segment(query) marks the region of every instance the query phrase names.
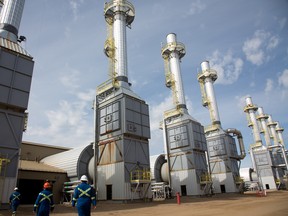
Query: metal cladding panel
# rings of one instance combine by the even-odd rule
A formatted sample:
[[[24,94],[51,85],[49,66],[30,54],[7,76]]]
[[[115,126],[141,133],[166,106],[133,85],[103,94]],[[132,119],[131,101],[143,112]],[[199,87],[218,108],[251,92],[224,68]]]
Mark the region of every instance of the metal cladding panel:
[[[66,171],[69,178],[77,177],[79,179],[81,175],[86,174],[84,175],[88,175],[88,164],[94,153],[92,148],[92,144],[89,144],[91,145],[79,147],[71,150],[52,155],[42,159],[41,162],[61,169]]]
[[[217,157],[227,155],[227,153],[225,143],[225,139],[222,137],[215,137],[207,139],[208,147],[209,156],[210,158],[215,157]]]
[[[107,139],[112,136],[118,136],[124,134],[122,133],[128,134],[142,138],[146,139],[150,139],[150,126],[148,109],[148,105],[144,101],[134,98],[123,93],[118,94],[110,97],[109,100],[100,100],[99,94],[97,97],[99,101],[99,106],[98,119],[97,127],[99,124],[99,129],[100,135],[99,140],[103,140]]]
[[[0,109],[0,158],[2,158],[10,160],[10,161],[6,166],[5,173],[1,173],[1,175],[5,175],[7,177],[15,177],[17,176],[17,172],[19,156],[19,152],[20,146],[22,139],[24,124],[24,114],[22,113],[14,112],[6,110]]]
[[[204,133],[204,129],[199,123],[189,119],[187,122],[187,120],[181,121],[177,123],[169,125],[167,125],[166,131],[168,143],[170,150],[171,153],[181,152],[186,151],[190,151],[194,149],[197,150],[202,151],[206,151],[207,147],[206,140]]]
[[[198,170],[202,170],[206,172],[207,172],[208,169],[207,164],[205,153],[206,152],[200,152],[194,151],[193,156],[195,167]]]
[[[183,170],[194,169],[195,167],[193,160],[193,154],[189,153],[191,154],[186,154],[171,156],[169,157],[171,166],[170,170],[174,171],[179,170]]]
[[[1,203],[9,203],[9,199],[11,194],[11,191],[13,191],[17,183],[17,179],[16,177],[10,178],[11,177],[7,177],[3,179],[0,179],[0,189]]]
[[[124,156],[123,147],[123,140],[121,139],[122,140],[106,141],[100,142],[99,149],[99,165],[102,165],[116,163],[123,161],[123,154]]]
[[[106,106],[100,108],[100,135],[106,134],[120,129],[121,123],[120,125],[121,120],[120,115],[120,102],[118,101],[116,101],[111,103]]]
[[[239,192],[239,188],[237,188],[237,187],[234,180],[233,173],[222,173],[220,174],[212,174],[212,178],[214,190],[215,193],[223,193],[221,190],[221,185],[224,185],[225,187],[225,192],[228,193],[232,193]]]
[[[121,163],[117,163],[105,165],[99,165],[97,169],[97,177],[98,183],[97,181],[98,189],[98,199],[103,200],[107,200],[107,190],[106,192],[107,185],[112,185],[112,199],[115,200],[122,200],[131,199],[131,196],[128,196],[130,192],[131,188],[126,186],[124,174],[124,162],[119,162]]]
[[[184,170],[186,171],[177,171],[171,172],[171,176],[172,180],[171,180],[173,191],[174,193],[179,192],[181,196],[181,186],[186,186],[186,191],[188,196],[203,195],[204,193],[203,189],[202,191],[199,182],[200,179],[195,170],[187,170],[189,171]]]
[[[0,60],[0,102],[5,104],[27,109],[30,89],[31,86],[34,63],[31,58],[28,58],[18,54],[18,53],[9,52],[5,49],[1,49],[0,52],[1,57]]]
[[[282,152],[279,152],[279,149],[275,148],[271,151],[270,150],[270,155],[272,162],[273,165],[276,166],[280,164],[285,164],[285,162]]]
[[[148,105],[144,103],[146,102],[130,97],[126,96],[123,98],[123,102],[125,107],[125,113],[123,119],[125,123],[123,127],[124,131],[123,132],[128,134],[149,139],[150,137],[150,125],[149,120]]]
[[[261,177],[266,177],[273,176],[273,172],[271,166],[272,166],[272,162],[270,156],[269,151],[265,150],[261,150],[259,151],[254,151],[253,154],[255,163],[258,171],[258,175],[261,175]]]
[[[140,164],[149,165],[149,145],[148,141],[125,138],[124,139],[124,143],[125,141],[124,148],[124,158],[125,162],[132,163],[139,162]]]
[[[225,136],[226,140],[226,141],[228,145],[227,152],[228,150],[228,156],[233,157],[238,157],[238,155],[236,143],[234,138],[228,134]]]

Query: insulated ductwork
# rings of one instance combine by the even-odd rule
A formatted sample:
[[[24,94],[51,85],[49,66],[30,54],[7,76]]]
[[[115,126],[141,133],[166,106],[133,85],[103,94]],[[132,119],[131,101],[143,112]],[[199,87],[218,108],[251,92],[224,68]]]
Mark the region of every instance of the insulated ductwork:
[[[93,158],[94,153],[92,144],[89,144],[91,145],[79,147],[68,151],[63,152],[43,158],[40,162],[65,170],[70,181],[74,181],[79,180],[82,175],[84,175],[88,176],[89,182],[92,182],[93,178],[94,171],[90,169],[89,171],[89,167],[93,166],[94,156]]]
[[[242,135],[240,131],[236,129],[232,128],[227,128],[229,129],[225,130],[225,132],[230,133],[232,133],[234,137],[234,135],[236,135],[238,140],[240,153],[239,157],[242,159],[244,159],[246,155],[245,150],[245,148]]]
[[[150,162],[151,176],[151,180],[157,182],[168,182],[168,166],[167,161],[164,154],[159,154],[161,155],[155,155],[150,157]]]

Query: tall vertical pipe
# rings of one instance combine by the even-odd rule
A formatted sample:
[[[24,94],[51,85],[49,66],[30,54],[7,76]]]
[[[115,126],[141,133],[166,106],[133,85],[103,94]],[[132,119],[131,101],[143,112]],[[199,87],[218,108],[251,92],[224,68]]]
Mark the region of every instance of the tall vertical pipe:
[[[115,43],[115,53],[116,64],[115,66],[116,72],[121,78],[121,76],[128,77],[127,64],[127,51],[126,22],[126,17],[124,11],[122,11],[119,6],[119,10],[115,11],[113,34]]]
[[[184,91],[182,81],[180,63],[181,58],[185,55],[185,47],[182,43],[178,42],[177,41],[176,34],[172,33],[171,33],[166,36],[167,43],[162,49],[162,57],[169,62],[169,72],[167,73],[171,72],[173,81],[173,85],[174,93],[177,99],[177,107],[184,108],[186,109],[186,104]]]
[[[277,146],[279,143],[278,134],[277,136],[276,127],[277,123],[272,120],[272,116],[270,115],[268,115],[267,124],[270,129],[271,134],[273,138],[273,142],[274,146]]]
[[[271,146],[271,142],[269,129],[267,125],[267,121],[266,120],[268,119],[268,115],[264,114],[263,108],[261,107],[259,107],[258,110],[258,114],[257,119],[260,121],[263,131],[266,144],[266,148],[267,147]]]
[[[205,106],[208,106],[212,123],[212,124],[221,125],[220,120],[220,119],[216,98],[214,91],[213,83],[216,81],[217,77],[217,72],[214,70],[210,69],[209,61],[203,61],[201,64],[201,68],[202,72],[198,74],[198,81],[204,85],[204,88],[202,93],[202,97],[206,97],[206,103],[202,104]]]
[[[255,143],[260,143],[262,146],[262,141],[260,135],[259,129],[256,116],[255,113],[258,109],[258,107],[252,103],[252,101],[251,97],[247,97],[246,100],[246,106],[244,110],[248,115],[251,122],[251,123],[253,134],[254,139]]]
[[[279,142],[279,143],[285,147],[284,138],[283,139],[283,134],[282,134],[284,130],[285,129],[281,127],[279,123],[280,122],[276,122],[276,129],[275,127],[278,136]]]
[[[114,47],[113,47],[115,55],[114,64],[115,62],[115,69],[114,73],[116,74],[116,78],[122,85],[124,84],[127,88],[128,78],[127,49],[126,26],[130,26],[134,19],[135,11],[133,5],[129,2],[125,0],[114,0],[108,3],[105,3],[105,7],[104,12],[107,23],[113,25],[113,35]]]
[[[25,2],[25,0],[6,0],[1,11],[0,22],[0,37],[7,39],[16,43],[18,38],[18,32],[21,20]]]

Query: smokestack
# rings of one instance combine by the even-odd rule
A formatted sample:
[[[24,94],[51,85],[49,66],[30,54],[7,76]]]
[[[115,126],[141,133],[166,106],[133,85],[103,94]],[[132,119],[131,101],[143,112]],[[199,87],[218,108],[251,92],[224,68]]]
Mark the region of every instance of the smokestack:
[[[169,74],[171,81],[171,86],[167,87],[172,87],[173,95],[175,99],[173,100],[176,104],[177,108],[182,108],[187,109],[186,104],[185,97],[182,80],[181,74],[180,61],[182,57],[186,54],[184,44],[177,42],[176,34],[175,33],[171,33],[166,36],[167,44],[164,45],[162,49],[162,56],[166,62],[167,61],[168,61],[168,65],[167,72]]]
[[[266,144],[266,148],[267,147],[271,146],[271,142],[269,128],[268,128],[266,120],[268,119],[268,115],[264,114],[263,108],[261,107],[259,107],[258,110],[258,114],[257,119],[260,121],[264,135],[265,140]]]
[[[274,147],[275,145],[276,147],[279,143],[278,134],[277,136],[276,127],[277,123],[272,120],[272,116],[270,115],[268,115],[267,124],[270,129],[271,134],[273,138]]]
[[[0,37],[7,39],[16,43],[18,38],[18,32],[21,20],[25,2],[25,0],[6,0],[1,11],[0,22]]]
[[[211,120],[213,125],[221,125],[218,108],[214,91],[213,83],[218,79],[216,70],[210,69],[209,61],[203,61],[201,64],[202,73],[201,71],[198,75],[198,81],[200,84],[203,102],[203,106],[208,107],[210,115]]]
[[[276,133],[277,131],[279,141],[281,144],[282,145],[285,147],[284,138],[283,139],[283,134],[282,134],[284,130],[285,129],[281,127],[279,123],[280,122],[276,122]]]
[[[259,108],[255,105],[253,105],[251,97],[247,97],[246,100],[246,107],[244,108],[244,112],[246,112],[248,116],[250,121],[249,126],[251,126],[253,131],[254,140],[256,144],[259,143],[262,145],[262,141],[261,139],[258,125],[255,113],[258,109]]]
[[[128,77],[127,54],[127,47],[126,30],[126,26],[130,27],[130,26],[134,19],[135,15],[135,10],[132,4],[125,0],[114,0],[108,3],[105,3],[104,13],[106,22],[110,25],[112,25],[114,48],[113,46],[114,53],[115,71],[114,71],[116,79],[119,81],[121,86],[129,87],[128,82]]]

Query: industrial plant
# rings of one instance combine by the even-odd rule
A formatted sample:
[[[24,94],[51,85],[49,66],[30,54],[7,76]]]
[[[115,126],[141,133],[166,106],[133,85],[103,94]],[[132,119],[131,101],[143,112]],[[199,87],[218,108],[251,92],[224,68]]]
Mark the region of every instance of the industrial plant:
[[[107,26],[107,36],[103,52],[107,56],[109,67],[106,81],[97,87],[93,104],[95,139],[90,143],[83,143],[75,149],[22,141],[22,136],[27,127],[28,112],[27,111],[34,64],[33,57],[20,45],[26,38],[18,35],[25,0],[4,0],[0,18],[0,208],[7,208],[10,194],[16,186],[23,188],[30,182],[36,186],[29,191],[22,191],[23,195],[30,193],[24,204],[30,204],[34,201],[31,196],[37,195],[44,181],[48,180],[52,183],[56,203],[70,202],[74,189],[82,175],[86,175],[97,192],[97,200],[109,200],[125,202],[133,200],[163,200],[177,196],[203,196],[224,193],[237,193],[245,191],[245,181],[257,184],[260,191],[272,189],[286,189],[288,166],[282,127],[279,122],[274,122],[271,115],[264,114],[263,108],[253,104],[251,97],[247,97],[244,111],[247,115],[248,126],[252,130],[254,142],[249,149],[253,167],[241,171],[241,162],[246,156],[242,133],[233,127],[226,129],[222,128],[216,97],[213,84],[218,78],[217,71],[211,68],[208,60],[201,62],[201,71],[192,79],[198,79],[202,98],[202,105],[209,110],[211,124],[204,126],[189,114],[186,102],[180,64],[186,53],[185,45],[177,40],[177,33],[167,33],[166,41],[159,52],[164,61],[165,84],[171,91],[173,108],[163,111],[159,129],[163,134],[164,140],[162,144],[164,153],[151,156],[149,151],[150,127],[149,105],[134,92],[128,74],[127,46],[129,45],[126,35],[127,27],[131,27],[135,17],[135,7],[126,0],[115,0],[105,3],[103,20]]]

